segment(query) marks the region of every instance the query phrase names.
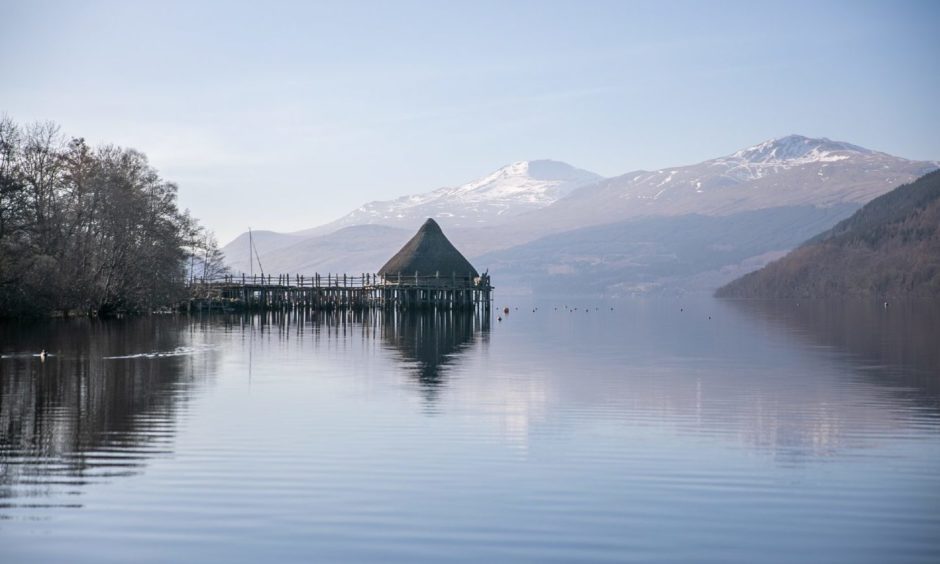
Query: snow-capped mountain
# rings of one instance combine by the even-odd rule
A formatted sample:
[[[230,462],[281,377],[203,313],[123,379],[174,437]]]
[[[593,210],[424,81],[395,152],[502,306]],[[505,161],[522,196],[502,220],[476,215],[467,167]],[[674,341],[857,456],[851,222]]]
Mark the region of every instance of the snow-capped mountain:
[[[517,217],[511,228],[502,226],[468,240],[468,245],[501,250],[476,256],[479,267],[502,273],[503,287],[541,286],[543,290],[565,293],[601,284],[604,293],[711,290],[780,256],[812,235],[828,229],[872,199],[938,168],[937,162],[908,160],[843,142],[792,135],[768,141],[694,165],[630,173],[587,186],[545,208]]]
[[[816,163],[831,163],[862,156],[870,156],[878,153],[856,145],[822,138],[817,139],[796,135],[790,135],[782,138],[769,140],[754,146],[740,150],[729,156],[712,160],[712,166],[724,168],[723,174],[744,181],[755,180],[767,175],[796,166],[810,165]]]
[[[410,227],[419,225],[430,216],[438,219],[446,227],[466,227],[483,226],[507,219],[513,216],[550,205],[578,188],[599,181],[602,177],[592,172],[576,168],[563,162],[549,160],[517,161],[481,178],[456,187],[447,187],[421,194],[400,197],[394,200],[370,202],[327,226],[334,230],[353,225],[376,224]]]
[[[848,203],[861,205],[899,185],[910,181],[938,167],[934,162],[912,161],[843,142],[792,135],[760,143],[725,156],[692,165],[634,172],[604,180],[580,190],[544,209],[520,218],[528,225],[550,225],[557,229],[582,227],[644,216],[691,214],[720,215],[772,207],[802,205],[825,206]]]
[[[294,233],[255,231],[255,245],[265,261],[265,268],[296,270],[316,263],[309,252],[303,251],[303,242],[326,237],[340,230],[358,226],[383,226],[414,230],[429,217],[434,217],[448,229],[492,226],[523,213],[545,207],[583,186],[603,179],[597,174],[554,160],[517,161],[471,182],[455,187],[447,187],[419,194],[404,196],[392,200],[371,202],[330,223]],[[224,247],[228,265],[237,271],[249,271],[252,259],[247,244],[248,233],[244,233]],[[383,231],[373,229],[345,231],[359,238],[367,238]]]
[[[302,232],[287,234],[262,233],[262,259],[268,272],[375,271],[428,216],[437,218],[450,239],[481,270],[498,271],[503,289],[541,284],[561,292],[601,284],[606,288],[714,288],[781,255],[807,237],[831,227],[870,200],[939,167],[937,162],[913,161],[830,139],[789,135],[696,164],[629,173],[609,179],[554,161],[517,162],[464,185],[367,205],[330,224]],[[247,270],[247,244],[239,239],[225,248],[230,266]]]
[[[768,140],[761,143],[738,151],[728,157],[716,161],[728,160],[762,165],[789,164],[799,164],[813,162],[831,162],[841,160],[849,157],[844,153],[873,154],[875,151],[845,142],[831,140],[827,138],[811,138],[800,135],[793,134],[784,137]]]

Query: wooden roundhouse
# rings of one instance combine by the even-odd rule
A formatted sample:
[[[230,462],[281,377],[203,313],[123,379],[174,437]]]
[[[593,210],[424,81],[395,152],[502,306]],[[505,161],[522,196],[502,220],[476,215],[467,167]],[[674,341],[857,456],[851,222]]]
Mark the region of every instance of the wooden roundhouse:
[[[428,218],[418,231],[379,271],[384,303],[397,305],[404,308],[427,307],[470,308],[488,308],[492,289],[488,273],[481,275],[447,238],[435,220]]]

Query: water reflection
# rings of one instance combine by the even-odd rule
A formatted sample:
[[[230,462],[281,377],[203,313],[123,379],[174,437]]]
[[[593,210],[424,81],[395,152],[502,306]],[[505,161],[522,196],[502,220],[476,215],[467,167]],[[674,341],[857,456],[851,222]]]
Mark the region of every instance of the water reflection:
[[[47,494],[58,488],[74,494],[73,488],[92,482],[136,473],[148,458],[167,453],[175,432],[175,415],[183,408],[194,379],[207,373],[205,364],[214,358],[211,349],[200,341],[200,328],[194,323],[180,324],[176,319],[158,318],[103,322],[85,319],[38,323],[31,325],[0,325],[0,451],[0,497],[21,501],[5,503],[5,507],[16,507],[23,499]],[[32,353],[44,349],[51,353],[43,362]]]
[[[434,311],[388,311],[382,318],[382,339],[386,346],[397,353],[399,357],[410,369],[426,402],[433,403],[445,382],[446,369],[459,358],[462,351],[478,340],[485,346],[489,338],[489,317],[461,311]]]
[[[844,355],[845,360],[861,378],[892,392],[897,398],[929,408],[935,415],[940,415],[940,310],[940,302],[927,300],[905,300],[888,303],[877,300],[838,300],[816,301],[773,300],[728,301],[731,307],[808,345]]]
[[[473,376],[452,379],[451,408],[472,409],[496,420],[504,439],[527,449],[547,430],[577,424],[586,419],[629,429],[652,428],[681,440],[714,440],[768,455],[782,465],[803,466],[864,451],[879,444],[902,439],[925,424],[923,406],[936,415],[938,375],[936,351],[929,336],[937,335],[937,304],[896,311],[887,323],[873,309],[823,304],[746,304],[692,300],[682,302],[636,301],[574,314],[549,306],[516,314],[500,326],[488,357],[467,357],[459,370]]]
[[[940,432],[935,410],[912,396],[931,397],[937,357],[923,334],[936,334],[936,317],[911,310],[911,318],[885,321],[874,312],[764,310],[713,301],[676,303],[638,300],[570,312],[562,304],[518,309],[491,328],[484,319],[451,312],[294,312],[249,316],[42,323],[30,329],[0,328],[0,562],[188,561],[195,555],[214,561],[443,561],[459,553],[467,561],[619,561],[656,559],[669,562],[838,561],[890,560],[896,554],[938,552]],[[23,354],[44,348],[56,354],[44,363]]]
[[[245,366],[250,384],[253,370],[265,373],[284,364],[275,352],[292,343],[304,359],[316,359],[316,352],[333,351],[346,358],[370,356],[368,343],[377,342],[393,351],[400,365],[413,374],[424,401],[432,404],[445,382],[446,371],[472,343],[488,341],[488,319],[460,312],[325,311],[321,312],[276,312],[247,316],[219,316],[198,318],[158,317],[118,321],[78,319],[30,324],[0,324],[0,497],[0,508],[33,507],[36,496],[54,497],[79,493],[82,485],[140,473],[150,457],[172,454],[180,417],[194,394],[227,355]],[[367,345],[363,350],[347,350],[345,346],[354,341]],[[35,354],[44,349],[51,353],[44,362]],[[238,377],[238,369],[227,374]]]

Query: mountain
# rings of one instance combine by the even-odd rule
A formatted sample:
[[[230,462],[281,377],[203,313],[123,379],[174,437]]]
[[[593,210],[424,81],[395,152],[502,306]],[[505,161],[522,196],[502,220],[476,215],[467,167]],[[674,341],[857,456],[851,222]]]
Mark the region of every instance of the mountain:
[[[856,296],[901,296],[940,297],[940,171],[935,171],[872,200],[849,218],[810,240],[786,256],[719,289],[717,293],[720,297],[804,298]]]
[[[368,272],[373,273],[390,257],[401,248],[413,233],[409,230],[379,225],[360,225],[343,228],[335,232],[318,237],[302,238],[288,245],[270,250],[266,253],[259,251],[262,265],[266,273],[286,273],[309,274],[343,273],[356,274]],[[255,273],[259,271],[255,262]],[[238,271],[237,264],[234,268]]]
[[[266,271],[311,273],[313,268],[353,272],[376,271],[428,217],[436,218],[453,244],[481,271],[489,268],[500,291],[542,289],[563,292],[633,293],[639,291],[710,291],[783,255],[811,235],[831,227],[877,196],[937,168],[937,163],[904,159],[844,142],[793,135],[763,142],[721,157],[690,165],[635,172],[607,179],[556,161],[517,162],[462,186],[368,204],[330,224],[291,234],[265,234],[265,250],[258,248]],[[225,248],[230,264],[237,270],[247,267],[247,243],[238,240]],[[347,245],[338,229],[364,228],[343,233],[353,238]]]
[[[552,234],[518,246],[485,254],[474,259],[476,266],[499,275],[499,287],[502,291],[529,292],[545,295],[595,295],[618,296],[640,294],[676,295],[692,292],[708,292],[742,274],[761,267],[813,235],[852,214],[858,207],[848,203],[825,207],[793,206],[741,212],[725,216],[709,216],[696,214],[662,217],[646,217]]]
[[[251,244],[253,244],[258,256],[262,258],[261,267],[266,266],[264,259],[277,250],[284,248],[305,240],[303,236],[293,234],[262,230],[255,230],[250,235],[246,232],[241,234],[222,248],[226,263],[234,272],[248,272],[260,273],[257,260],[250,251]],[[289,269],[293,272],[297,269]]]
[[[447,227],[478,227],[506,220],[518,214],[548,206],[576,189],[602,179],[600,175],[557,161],[547,160],[518,161],[474,181],[455,187],[441,188],[427,193],[405,196],[392,200],[368,203],[327,226],[336,229],[353,225],[376,224],[415,228],[429,218],[435,218]]]
[[[860,205],[902,183],[910,181],[936,168],[936,163],[908,160],[843,142],[791,135],[761,143],[726,156],[687,166],[673,167],[652,171],[638,171],[601,181],[581,189],[543,209],[520,217],[518,227],[526,232],[543,225],[556,232],[591,225],[597,225],[646,216],[674,216],[686,214],[727,215],[744,211],[789,206],[827,206],[844,203]]]
[[[254,242],[267,272],[296,272],[311,264],[309,253],[322,248],[316,240],[348,227],[366,225],[382,225],[415,230],[429,217],[437,218],[447,229],[476,228],[508,220],[522,213],[549,205],[580,187],[602,179],[600,175],[554,160],[518,161],[471,182],[453,188],[441,188],[430,192],[400,197],[394,200],[371,202],[328,224],[292,233],[279,233],[268,231],[254,231]],[[250,270],[248,234],[244,233],[223,248],[228,265],[237,272]],[[311,248],[305,251],[298,247],[290,251],[286,250],[305,240]],[[382,231],[358,232],[357,237],[367,233],[378,235]],[[296,251],[296,260],[289,255]],[[384,260],[371,267],[376,269]],[[380,247],[385,241],[375,241]]]

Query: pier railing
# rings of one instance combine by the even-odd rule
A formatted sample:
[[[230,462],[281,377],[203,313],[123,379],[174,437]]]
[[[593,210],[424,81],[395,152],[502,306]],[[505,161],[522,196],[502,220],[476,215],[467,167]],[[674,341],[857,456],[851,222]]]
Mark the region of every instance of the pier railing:
[[[479,276],[459,275],[457,273],[428,275],[409,274],[401,273],[386,277],[375,274],[363,273],[356,275],[333,273],[322,275],[317,273],[312,275],[294,274],[247,274],[223,275],[212,277],[191,277],[187,283],[191,287],[219,286],[223,285],[274,286],[305,288],[328,287],[341,287],[360,288],[376,286],[435,286],[474,287],[490,284],[488,275]]]
[[[408,309],[429,307],[451,309],[488,309],[493,289],[488,275],[476,276],[437,273],[432,276],[397,274],[388,276],[366,273],[355,275],[329,273],[325,275],[277,274],[252,274],[224,275],[210,278],[192,277],[188,282],[191,297],[188,307],[203,309],[242,309],[316,308],[321,309],[379,307],[395,307]]]

